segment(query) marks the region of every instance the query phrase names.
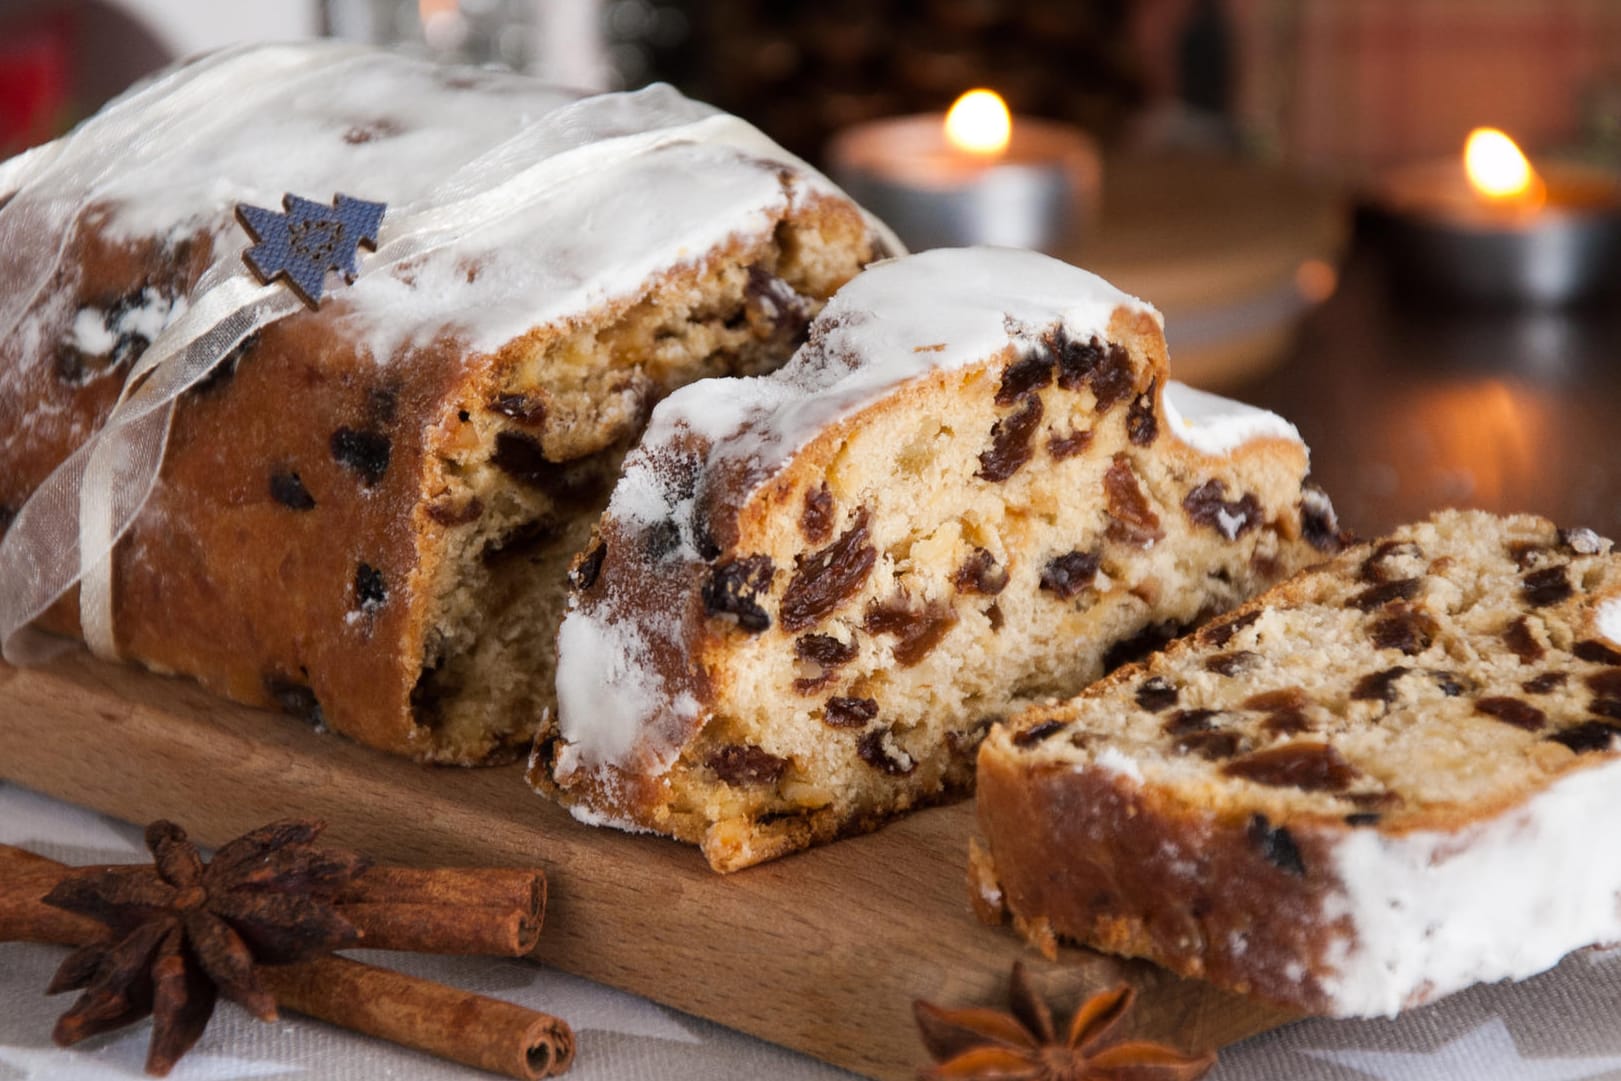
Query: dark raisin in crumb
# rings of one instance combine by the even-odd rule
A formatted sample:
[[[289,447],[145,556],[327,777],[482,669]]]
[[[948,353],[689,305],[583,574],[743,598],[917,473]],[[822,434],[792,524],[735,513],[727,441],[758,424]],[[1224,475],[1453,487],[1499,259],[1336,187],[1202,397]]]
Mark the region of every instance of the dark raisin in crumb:
[[[1350,695],[1352,700],[1375,700],[1387,703],[1393,702],[1395,697],[1395,683],[1412,670],[1404,666],[1395,666],[1364,676],[1353,688]]]
[[[1134,400],[1127,417],[1126,428],[1129,440],[1139,446],[1149,446],[1157,439],[1158,425],[1154,407],[1154,396],[1158,385],[1156,380],[1141,394]]]
[[[266,676],[263,684],[267,694],[283,712],[303,719],[316,726],[324,725],[324,718],[320,704],[312,688],[306,684],[279,676]]]
[[[463,500],[453,496],[445,495],[427,504],[425,509],[429,518],[440,525],[451,527],[468,524],[477,520],[483,513],[483,504],[476,496]]]
[[[1331,553],[1340,551],[1350,539],[1342,532],[1331,502],[1325,491],[1314,483],[1306,482],[1303,486],[1299,510],[1302,536],[1315,550]]]
[[[1274,746],[1247,756],[1223,767],[1223,773],[1267,786],[1296,788],[1306,791],[1342,792],[1361,776],[1360,772],[1328,743],[1301,741]]]
[[[1541,659],[1545,654],[1545,648],[1533,637],[1527,618],[1522,615],[1509,624],[1502,635],[1505,645],[1518,656],[1522,663],[1531,664]]]
[[[1441,669],[1432,669],[1427,673],[1446,697],[1456,697],[1473,687],[1473,681],[1457,673]]]
[[[891,634],[898,637],[891,654],[902,667],[910,667],[918,663],[939,644],[959,620],[956,611],[947,604],[932,602],[916,610],[905,597],[897,597],[881,604],[875,602],[869,606],[864,618],[864,627],[872,634]]]
[[[773,783],[780,779],[789,764],[787,759],[773,755],[754,745],[727,745],[710,753],[704,762],[723,783],[736,786]]]
[[[1394,576],[1386,561],[1396,558],[1407,558],[1422,559],[1424,554],[1419,545],[1410,541],[1385,540],[1377,544],[1369,555],[1361,564],[1358,576],[1362,581],[1375,584],[1390,582]]]
[[[1180,736],[1199,731],[1209,731],[1216,727],[1213,720],[1221,715],[1221,711],[1201,708],[1202,709],[1184,709],[1178,710],[1162,723],[1162,731],[1168,736]]]
[[[591,589],[597,581],[606,555],[606,545],[599,542],[586,553],[568,572],[569,583],[574,589],[582,591]]]
[[[1543,607],[1559,603],[1571,596],[1572,588],[1568,574],[1568,566],[1563,564],[1532,572],[1524,576],[1522,583],[1522,592],[1526,602],[1536,607]]]
[[[546,413],[544,399],[520,393],[499,395],[490,404],[491,410],[527,426],[534,426],[544,423]]]
[[[1149,624],[1137,633],[1117,642],[1106,650],[1103,659],[1103,666],[1106,673],[1122,666],[1145,658],[1187,630],[1186,626],[1172,619]]]
[[[1030,747],[1045,740],[1065,727],[1064,722],[1052,718],[1038,723],[1017,733],[1012,737],[1012,741],[1017,747],[1024,748]]]
[[[1590,702],[1588,708],[1590,712],[1600,716],[1616,720],[1621,720],[1621,697],[1597,697]]]
[[[1145,548],[1163,537],[1160,521],[1142,490],[1128,455],[1117,453],[1103,479],[1106,507],[1109,518],[1107,536],[1112,540]]]
[[[1383,583],[1369,587],[1350,598],[1347,605],[1365,612],[1374,610],[1395,601],[1409,601],[1416,595],[1421,585],[1421,580],[1417,578],[1407,578]]]
[[[1018,411],[995,421],[990,433],[990,446],[979,455],[979,468],[975,475],[985,480],[999,483],[1011,478],[1034,454],[1033,440],[1043,415],[1042,401],[1037,395],[1025,399],[1025,403]]]
[[[1198,637],[1202,643],[1216,647],[1225,647],[1236,633],[1256,623],[1261,616],[1257,610],[1225,620],[1211,623],[1201,630]]]
[[[958,591],[994,596],[1000,593],[1007,585],[1009,578],[1007,569],[999,566],[991,552],[982,548],[975,548],[953,575],[953,583]]]
[[[1135,698],[1139,707],[1150,712],[1160,712],[1176,704],[1180,691],[1163,677],[1155,676],[1146,680],[1138,687]]]
[[[916,760],[895,742],[892,729],[880,726],[865,733],[858,742],[857,753],[863,761],[886,774],[894,776],[907,776],[916,768]]]
[[[993,603],[984,610],[984,614],[992,632],[998,632],[1004,627],[1005,619],[999,604]]]
[[[1261,659],[1260,654],[1245,649],[1210,656],[1204,663],[1206,670],[1224,676],[1231,677],[1252,670],[1259,665]]]
[[[523,484],[545,491],[555,502],[577,508],[598,507],[612,481],[599,460],[585,459],[566,462],[554,462],[545,457],[540,441],[522,433],[507,431],[497,434],[494,452],[489,459],[492,464]]]
[[[1621,670],[1605,670],[1588,675],[1585,680],[1588,687],[1596,694],[1607,697],[1621,697]]]
[[[1273,710],[1261,722],[1262,728],[1270,734],[1279,735],[1290,735],[1311,731],[1313,726],[1303,709],[1290,707]]]
[[[1390,611],[1375,621],[1370,630],[1370,637],[1377,648],[1398,650],[1409,656],[1418,654],[1429,648],[1439,632],[1439,624],[1427,614],[1408,605],[1404,601],[1392,606]]]
[[[271,474],[269,481],[269,491],[275,501],[291,509],[302,511],[314,509],[316,502],[304,485],[298,473],[290,471]]]
[[[799,524],[802,535],[810,542],[816,544],[825,543],[832,534],[834,522],[834,502],[829,487],[824,483],[817,488],[806,490]]]
[[[830,726],[844,728],[863,727],[877,716],[879,707],[875,699],[840,696],[828,698],[824,711],[823,721]]]
[[[1292,686],[1259,693],[1250,696],[1241,703],[1243,708],[1260,711],[1268,711],[1286,709],[1304,709],[1309,703],[1309,699],[1303,688],[1296,686]]]
[[[1574,655],[1579,659],[1593,663],[1615,666],[1621,666],[1621,652],[1596,640],[1585,640],[1576,644],[1573,650]]]
[[[1050,457],[1055,460],[1062,461],[1079,453],[1092,443],[1093,433],[1089,430],[1079,430],[1063,436],[1055,433],[1049,437],[1047,447]]]
[[[330,450],[333,457],[338,463],[359,474],[366,486],[376,484],[385,474],[390,460],[391,442],[388,436],[379,432],[359,430],[343,427],[334,432],[330,441]]]
[[[1073,551],[1050,560],[1040,574],[1039,588],[1043,591],[1051,592],[1063,599],[1072,599],[1094,583],[1099,568],[1100,558],[1098,554]]]
[[[1621,726],[1594,719],[1571,726],[1545,737],[1549,741],[1559,743],[1577,753],[1588,753],[1610,750],[1617,738],[1621,736]]]
[[[1522,683],[1522,691],[1531,694],[1546,694],[1564,686],[1567,681],[1567,674],[1563,672],[1546,672]]]
[[[830,545],[813,553],[796,557],[796,569],[784,593],[780,610],[783,627],[790,631],[804,630],[828,616],[862,587],[876,559],[876,550],[868,541],[868,512],[863,508],[858,510],[848,529]]]
[[[1225,484],[1218,479],[1213,479],[1189,492],[1181,503],[1191,522],[1213,529],[1229,540],[1233,540],[1260,524],[1262,517],[1259,501],[1253,493],[1245,493],[1239,500],[1229,501],[1224,499],[1226,492]]]
[[[1382,815],[1376,812],[1355,812],[1345,816],[1344,820],[1347,825],[1354,827],[1376,826],[1382,820]]]
[[[1191,733],[1178,739],[1174,745],[1175,752],[1179,754],[1192,754],[1204,759],[1214,761],[1231,758],[1244,749],[1245,744],[1238,733],[1227,731],[1204,731]]]
[[[770,558],[764,555],[754,555],[717,565],[712,570],[702,589],[702,597],[707,613],[712,616],[734,616],[741,629],[753,633],[760,633],[767,629],[771,622],[769,615],[759,603],[759,596],[769,589],[776,570]]]
[[[1050,354],[1042,352],[1014,361],[1005,368],[995,399],[997,405],[1009,405],[1028,393],[1051,384],[1053,377],[1053,359]]]
[[[1059,386],[1074,391],[1084,384],[1090,386],[1095,396],[1097,412],[1105,412],[1131,393],[1133,380],[1129,354],[1119,343],[1102,343],[1095,337],[1084,343],[1076,342],[1059,330],[1049,339],[1059,358]]]
[[[1519,699],[1507,696],[1490,696],[1479,699],[1475,702],[1475,711],[1492,717],[1503,722],[1528,731],[1536,731],[1546,726],[1546,716],[1542,710]]]
[[[854,659],[858,651],[858,645],[854,639],[847,644],[832,636],[824,634],[809,634],[795,640],[795,655],[799,660],[819,665],[825,668],[838,667]]]
[[[1287,873],[1301,877],[1305,877],[1306,869],[1301,853],[1287,829],[1283,827],[1273,828],[1265,815],[1255,814],[1250,818],[1247,830],[1247,838],[1260,852],[1267,861]]]
[[[365,562],[361,562],[357,568],[354,580],[354,593],[357,607],[366,611],[374,611],[386,602],[388,592],[384,577],[380,571]]]

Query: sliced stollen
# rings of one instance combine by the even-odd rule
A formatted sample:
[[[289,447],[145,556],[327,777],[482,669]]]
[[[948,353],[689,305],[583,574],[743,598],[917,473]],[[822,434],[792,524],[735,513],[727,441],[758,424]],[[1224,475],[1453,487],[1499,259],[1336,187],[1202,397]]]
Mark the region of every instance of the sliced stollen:
[[[1277,416],[1169,383],[1158,313],[1092,275],[1033,252],[936,250],[874,266],[837,293],[788,367],[769,377],[696,383],[660,405],[573,577],[577,588],[559,636],[559,718],[538,740],[531,780],[558,795],[582,820],[661,832],[701,846],[712,867],[728,871],[879,823],[885,816],[969,791],[975,749],[991,722],[1031,702],[1074,692],[1116,665],[1333,551],[1341,544],[1329,501],[1304,483],[1308,455],[1294,428]]]
[[[986,846],[972,853],[982,908],[1004,907],[1038,941],[1056,936],[1139,957],[1301,1010],[1342,1016],[1390,1014],[1480,981],[1527,976],[1551,966],[1574,947],[1621,938],[1621,848],[1593,836],[1621,812],[1621,563],[1609,540],[1533,517],[1450,511],[1349,550],[1062,705],[1032,710],[991,732],[980,751],[978,811]]]

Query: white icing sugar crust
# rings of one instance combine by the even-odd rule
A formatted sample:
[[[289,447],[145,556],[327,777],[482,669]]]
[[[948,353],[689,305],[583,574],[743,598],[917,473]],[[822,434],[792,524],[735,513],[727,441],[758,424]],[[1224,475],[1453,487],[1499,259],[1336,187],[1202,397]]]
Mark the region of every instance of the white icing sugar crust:
[[[1594,837],[1595,824],[1613,821],[1621,809],[1621,759],[1568,773],[1521,806],[1456,832],[1418,831],[1393,837],[1374,830],[1352,830],[1336,847],[1336,868],[1344,890],[1325,905],[1324,921],[1349,920],[1349,929],[1326,958],[1334,973],[1321,982],[1337,1013],[1346,1016],[1394,1015],[1403,1008],[1484,981],[1523,978],[1548,969],[1572,950],[1595,943],[1621,940],[1621,847]]]
[[[1621,648],[1621,596],[1602,601],[1596,608],[1594,617],[1596,628],[1599,634]]]
[[[1275,413],[1171,381],[1167,386],[1163,400],[1163,413],[1169,432],[1184,443],[1205,454],[1215,457],[1228,455],[1245,443],[1260,439],[1274,438],[1305,445],[1298,430],[1294,425]]]
[[[232,50],[206,58],[162,94],[134,89],[77,133],[0,166],[0,185],[29,198],[31,181],[55,190],[67,181],[83,200],[110,208],[102,231],[113,238],[180,240],[200,232],[214,235],[216,256],[233,261],[250,242],[232,217],[238,202],[277,209],[287,191],[324,202],[336,192],[387,203],[396,218],[459,188],[544,163],[538,196],[505,207],[493,224],[467,231],[452,243],[383,273],[365,274],[341,294],[350,332],[381,363],[449,332],[473,352],[490,353],[533,328],[566,320],[617,298],[633,296],[651,275],[702,257],[731,238],[757,232],[790,205],[813,194],[838,194],[832,184],[745,123],[662,87],[588,100],[516,75],[438,65],[385,51],[327,41]],[[96,158],[96,146],[139,131],[147,120],[162,131],[110,164]],[[208,105],[177,117],[177,100]],[[36,242],[54,245],[58,232],[42,227]]]

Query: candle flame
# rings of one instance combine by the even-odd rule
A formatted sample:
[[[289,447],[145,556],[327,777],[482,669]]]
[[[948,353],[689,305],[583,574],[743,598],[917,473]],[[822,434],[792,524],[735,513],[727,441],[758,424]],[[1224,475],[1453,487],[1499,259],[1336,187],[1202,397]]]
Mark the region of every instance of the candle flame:
[[[1543,182],[1521,150],[1509,136],[1498,129],[1482,127],[1471,132],[1466,141],[1464,152],[1464,167],[1470,185],[1481,198],[1493,204],[1509,204],[1533,208],[1541,205],[1545,194]]]
[[[999,155],[1005,151],[1011,139],[1012,121],[1008,108],[1002,98],[992,90],[976,89],[963,94],[948,111],[945,121],[945,130],[948,141],[955,147],[968,152],[988,156]]]

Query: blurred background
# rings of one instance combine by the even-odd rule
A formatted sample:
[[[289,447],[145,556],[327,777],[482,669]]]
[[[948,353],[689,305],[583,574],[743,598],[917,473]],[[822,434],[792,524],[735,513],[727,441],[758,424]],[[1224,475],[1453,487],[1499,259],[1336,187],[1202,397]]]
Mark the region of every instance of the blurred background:
[[[1621,459],[1610,443],[1621,416],[1621,256],[1621,205],[1621,0],[648,0],[0,0],[0,158],[62,133],[134,80],[178,58],[230,43],[328,36],[400,46],[449,61],[498,65],[587,90],[631,88],[659,79],[746,117],[791,149],[825,167],[835,138],[878,119],[941,113],[968,88],[994,88],[1020,121],[1048,120],[1093,139],[1102,152],[1102,190],[1082,228],[1046,246],[1156,303],[1165,313],[1175,375],[1275,407],[1297,422],[1316,451],[1316,469],[1352,527],[1370,533],[1445,503],[1532,510],[1621,535]],[[1535,164],[1576,163],[1598,178],[1595,196],[1568,197],[1550,180],[1544,202],[1469,195],[1458,163],[1465,135],[1483,124],[1508,131]],[[1569,261],[1598,251],[1580,296],[1459,298],[1448,279],[1538,260]],[[1438,182],[1438,208],[1411,213],[1380,192],[1405,165],[1429,162],[1459,177]],[[1483,232],[1553,234],[1553,256],[1474,245]]]

